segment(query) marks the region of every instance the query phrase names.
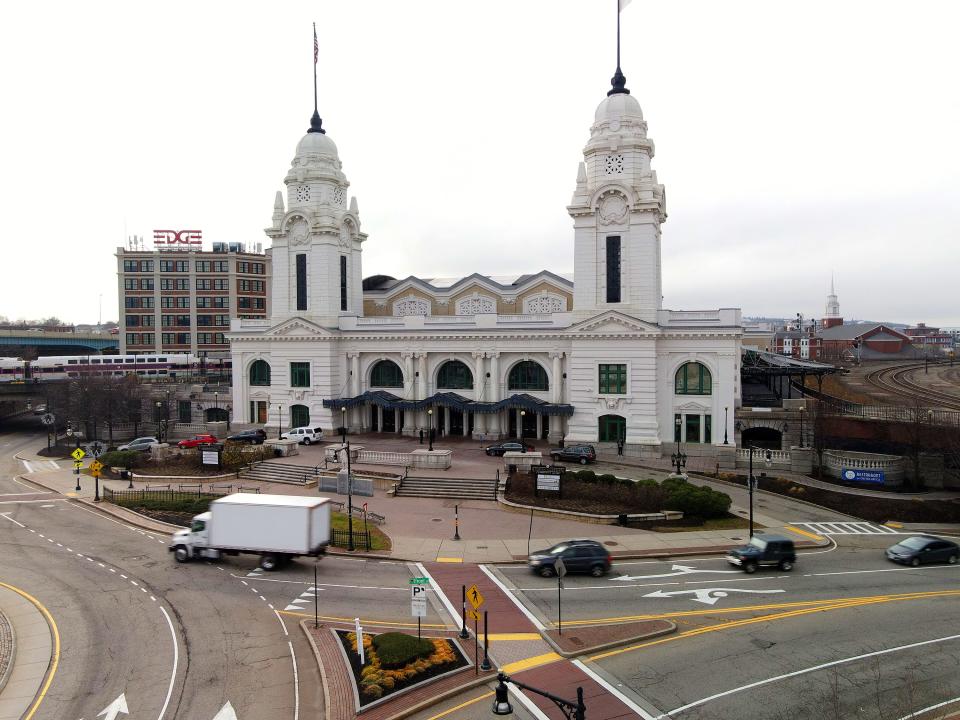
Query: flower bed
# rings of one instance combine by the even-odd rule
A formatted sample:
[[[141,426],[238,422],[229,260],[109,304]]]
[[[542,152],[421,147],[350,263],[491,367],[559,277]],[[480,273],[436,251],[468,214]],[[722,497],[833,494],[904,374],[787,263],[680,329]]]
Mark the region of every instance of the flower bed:
[[[360,707],[364,706],[428,680],[469,665],[468,661],[452,640],[441,638],[426,638],[420,641],[415,637],[399,633],[384,633],[376,636],[364,633],[363,640],[366,663],[361,668],[356,648],[356,633],[340,630],[336,632],[349,660],[358,692]],[[381,654],[393,661],[385,662]]]

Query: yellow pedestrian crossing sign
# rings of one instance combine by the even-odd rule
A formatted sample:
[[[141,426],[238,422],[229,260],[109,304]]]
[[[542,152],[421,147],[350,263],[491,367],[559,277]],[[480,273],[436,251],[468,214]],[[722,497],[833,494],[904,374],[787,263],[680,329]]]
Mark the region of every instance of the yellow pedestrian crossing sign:
[[[473,584],[467,591],[467,598],[475,611],[484,603],[484,597],[480,592],[476,584]]]
[[[467,615],[471,618],[478,622],[480,621],[481,617],[479,611],[472,608],[467,610]]]
[[[102,463],[95,459],[89,466],[90,470],[95,473],[99,473],[104,467]]]
[[[81,461],[86,455],[85,451],[80,448],[76,448],[70,455],[77,461]]]

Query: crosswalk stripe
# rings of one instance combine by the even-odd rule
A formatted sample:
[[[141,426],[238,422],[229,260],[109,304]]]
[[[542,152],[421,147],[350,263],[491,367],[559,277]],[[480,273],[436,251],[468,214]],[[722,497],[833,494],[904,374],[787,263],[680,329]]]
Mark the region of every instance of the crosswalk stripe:
[[[794,525],[806,528],[815,533],[822,535],[865,535],[904,534],[903,532],[886,526],[867,522],[807,522],[805,523],[792,523]]]

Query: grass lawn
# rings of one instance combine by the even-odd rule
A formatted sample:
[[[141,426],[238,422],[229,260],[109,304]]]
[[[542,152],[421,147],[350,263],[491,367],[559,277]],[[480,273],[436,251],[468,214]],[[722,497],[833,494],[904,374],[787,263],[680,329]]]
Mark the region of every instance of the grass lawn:
[[[372,522],[368,521],[367,524],[370,534],[371,551],[390,550],[391,546],[390,538]],[[348,529],[348,519],[346,513],[332,512],[331,522],[332,529],[346,532]],[[364,524],[363,519],[354,515],[353,524],[354,533],[362,532],[364,528]]]

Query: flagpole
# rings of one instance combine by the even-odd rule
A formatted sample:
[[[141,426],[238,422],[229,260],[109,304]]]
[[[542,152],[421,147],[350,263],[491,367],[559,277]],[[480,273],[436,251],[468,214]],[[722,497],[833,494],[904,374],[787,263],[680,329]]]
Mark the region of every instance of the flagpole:
[[[315,23],[313,23],[314,43],[314,85],[315,107],[315,114],[318,114],[317,84],[317,39]],[[618,59],[619,57],[619,15],[618,17]]]
[[[618,70],[620,67],[620,4],[620,0],[617,0],[617,66]]]

